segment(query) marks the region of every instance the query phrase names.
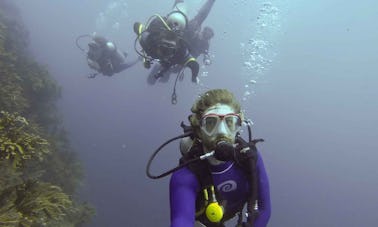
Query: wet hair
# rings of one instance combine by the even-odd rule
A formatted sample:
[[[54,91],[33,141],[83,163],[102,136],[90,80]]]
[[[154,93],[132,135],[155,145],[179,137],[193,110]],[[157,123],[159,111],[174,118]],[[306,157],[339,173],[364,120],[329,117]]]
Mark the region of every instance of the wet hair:
[[[240,104],[232,93],[226,89],[214,89],[208,91],[201,95],[200,96],[193,105],[191,109],[192,114],[189,116],[189,120],[196,133],[198,134],[199,127],[200,125],[200,121],[205,111],[209,108],[217,104],[223,104],[228,105],[234,109],[235,113],[241,114],[242,115],[241,111],[241,107]],[[243,116],[241,116],[242,118],[243,120]]]

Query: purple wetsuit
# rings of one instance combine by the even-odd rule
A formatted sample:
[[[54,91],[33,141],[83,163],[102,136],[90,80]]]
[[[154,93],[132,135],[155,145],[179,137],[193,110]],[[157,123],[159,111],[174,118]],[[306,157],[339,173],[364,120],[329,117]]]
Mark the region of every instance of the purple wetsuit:
[[[187,168],[182,168],[173,173],[170,182],[170,197],[171,227],[193,227],[195,222],[195,206],[197,193],[201,190],[200,185],[195,175]],[[220,194],[223,201],[220,203],[224,204],[225,213],[234,213],[247,201],[250,188],[249,183],[245,174],[234,162],[225,162],[225,163],[215,166],[210,165],[211,172],[214,184]],[[268,178],[264,167],[263,160],[258,152],[257,167],[259,193],[259,214],[254,223],[254,227],[266,227],[270,217],[271,210],[269,186]]]

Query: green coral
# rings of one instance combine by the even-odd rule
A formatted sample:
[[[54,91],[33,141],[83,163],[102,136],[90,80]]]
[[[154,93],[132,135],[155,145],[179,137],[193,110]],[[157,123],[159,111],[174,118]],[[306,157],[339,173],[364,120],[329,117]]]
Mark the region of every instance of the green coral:
[[[2,190],[0,196],[0,226],[9,227],[19,227],[22,217],[22,213],[19,212],[14,204],[14,202],[17,198],[15,191],[9,190],[5,190],[7,191]]]
[[[80,184],[83,174],[80,162],[71,147],[66,131],[62,125],[62,119],[56,107],[56,101],[61,97],[61,88],[50,74],[47,69],[36,62],[27,54],[27,32],[21,22],[12,1],[2,0],[0,4],[0,82],[1,86],[0,93],[0,227],[39,227],[43,226],[60,227],[78,227],[89,221],[94,214],[94,210],[88,203],[80,203],[74,196],[76,190]]]
[[[58,222],[64,220],[64,217],[72,207],[72,202],[68,196],[62,191],[60,187],[48,183],[36,182],[32,182],[30,181],[22,185],[17,188],[17,207],[18,211],[22,213],[23,217],[21,221],[22,226],[28,226],[29,222],[31,226],[37,224],[46,225],[50,222]]]
[[[37,131],[30,127],[26,119],[22,117],[15,114],[11,114],[7,112],[1,111],[0,114],[0,160],[10,160],[14,168],[23,166],[25,160],[32,159],[36,159],[42,161],[44,157],[49,151],[49,143],[44,139],[39,136],[32,131]]]
[[[76,153],[68,151],[60,151],[48,156],[45,162],[44,167],[49,171],[45,171],[41,178],[46,181],[53,183],[63,188],[66,193],[70,194],[74,194],[76,189],[82,184],[81,181],[84,175],[82,167],[77,157]]]
[[[29,106],[26,99],[23,94],[23,89],[20,83],[23,79],[17,74],[16,63],[17,58],[14,53],[5,50],[5,26],[0,22],[0,82],[1,86],[0,93],[0,107],[4,110],[10,110],[18,112],[22,112],[26,110]]]
[[[0,195],[0,226],[18,226],[22,227],[45,226],[54,226],[54,225],[64,221],[65,217],[73,207],[73,203],[69,197],[58,187],[49,183],[34,181],[28,181],[24,183],[3,191]]]
[[[0,161],[0,192],[1,192],[7,188],[13,187],[22,183],[23,183],[22,175],[21,172],[16,169],[12,168],[11,163],[10,164],[8,160],[2,160],[4,161]]]
[[[13,19],[8,16],[4,16],[4,11],[0,10],[0,82],[2,89],[0,89],[0,105],[1,109],[11,112],[17,112],[27,117],[35,119],[38,123],[43,124],[48,123],[53,124],[60,117],[53,111],[44,111],[48,109],[55,109],[55,102],[61,97],[61,89],[53,77],[52,78],[47,69],[34,61],[30,56],[25,53],[26,38],[24,34],[23,27]],[[0,9],[3,7],[4,2],[0,2]],[[4,5],[10,7],[9,3]]]

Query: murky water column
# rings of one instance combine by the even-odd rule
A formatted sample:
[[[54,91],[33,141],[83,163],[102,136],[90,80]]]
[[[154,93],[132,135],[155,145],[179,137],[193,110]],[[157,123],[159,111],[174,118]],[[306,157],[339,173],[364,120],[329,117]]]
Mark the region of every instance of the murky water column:
[[[278,4],[272,1],[257,2],[258,10],[257,17],[254,24],[247,25],[251,34],[246,42],[240,42],[240,46],[243,62],[242,77],[245,82],[244,87],[243,101],[248,101],[251,95],[255,94],[254,88],[260,83],[265,83],[269,78],[263,78],[264,75],[273,63],[274,59],[277,54],[275,49],[276,43],[279,39],[279,36],[282,31],[282,11],[279,9]],[[278,2],[281,4],[284,2]]]
[[[117,1],[112,1],[108,3],[104,10],[98,14],[95,25],[96,27],[96,31],[100,33],[101,34],[106,34],[109,36],[113,35],[119,32],[120,26],[121,26],[120,21],[127,21],[128,13],[127,14],[128,8],[127,1],[125,0],[119,0]]]

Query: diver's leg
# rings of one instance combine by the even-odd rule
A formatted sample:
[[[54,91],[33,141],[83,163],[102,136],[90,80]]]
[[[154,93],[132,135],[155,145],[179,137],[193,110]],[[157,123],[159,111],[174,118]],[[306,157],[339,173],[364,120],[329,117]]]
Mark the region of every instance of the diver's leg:
[[[185,65],[190,68],[192,73],[192,82],[194,83],[198,83],[198,76],[199,70],[199,66],[198,62],[194,59],[195,60],[191,60]]]
[[[161,64],[157,63],[153,65],[150,70],[147,78],[147,83],[151,85],[154,85],[156,83],[157,79],[155,78],[155,74],[159,71],[161,66],[159,65]]]
[[[97,71],[100,71],[100,65],[96,62],[89,58],[87,58],[87,62],[90,68],[91,68]]]
[[[124,62],[119,65],[119,66],[114,69],[114,72],[117,73],[118,73],[131,67],[138,63],[138,62],[142,60],[142,58],[138,58],[140,57],[137,58],[134,60],[130,62]]]
[[[164,76],[164,74],[168,71],[169,67],[161,66],[161,67],[158,72],[153,76],[157,79]]]

